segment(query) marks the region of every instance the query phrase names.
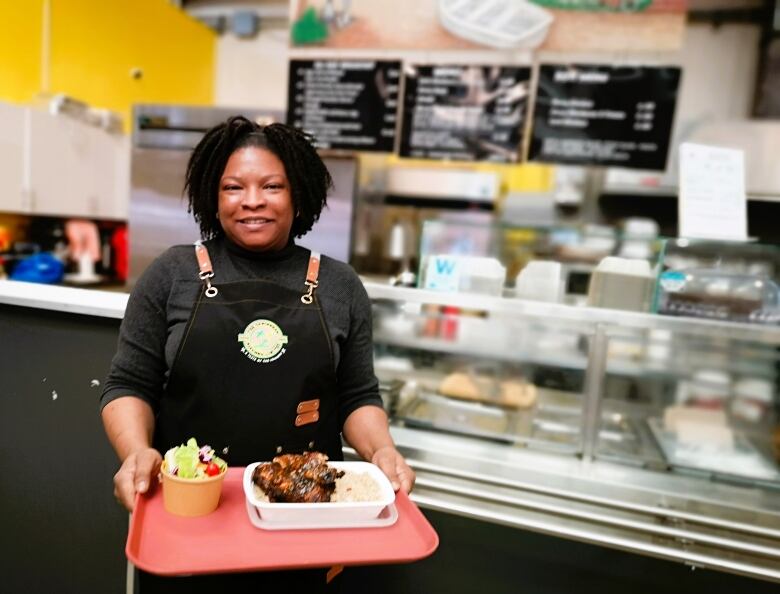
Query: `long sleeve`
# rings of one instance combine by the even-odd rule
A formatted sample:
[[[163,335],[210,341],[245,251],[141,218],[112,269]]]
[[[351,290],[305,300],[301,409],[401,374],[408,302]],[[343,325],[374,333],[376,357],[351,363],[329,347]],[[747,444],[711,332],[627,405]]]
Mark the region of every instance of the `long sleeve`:
[[[339,391],[339,418],[342,425],[348,416],[359,407],[370,405],[382,407],[382,401],[379,395],[377,378],[374,373],[371,307],[371,303],[365,289],[359,279],[353,272],[352,295],[350,306],[350,323],[348,335],[342,346],[341,356],[337,370],[337,376]]]
[[[117,350],[105,382],[100,404],[102,408],[109,402],[123,396],[134,396],[142,398],[156,411],[163,393],[167,370],[165,352],[168,326],[166,308],[172,280],[168,259],[163,256],[151,264],[144,272],[131,293],[120,329]]]

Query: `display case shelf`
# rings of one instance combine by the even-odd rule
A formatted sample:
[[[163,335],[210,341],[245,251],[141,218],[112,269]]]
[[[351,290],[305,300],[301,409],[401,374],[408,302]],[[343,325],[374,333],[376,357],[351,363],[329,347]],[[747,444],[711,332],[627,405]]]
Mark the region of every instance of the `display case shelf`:
[[[493,314],[505,314],[521,317],[547,320],[551,325],[570,324],[572,328],[593,329],[596,325],[603,324],[618,331],[625,328],[669,331],[705,337],[749,342],[774,346],[780,345],[780,326],[770,326],[682,317],[660,316],[655,314],[577,306],[464,293],[448,293],[412,288],[398,287],[383,283],[364,280],[364,284],[371,300],[385,300],[394,302],[448,306],[465,309],[487,311]]]
[[[456,342],[406,335],[396,335],[386,332],[379,331],[374,334],[374,343],[379,343],[431,352],[454,354],[503,361],[521,361],[531,364],[537,364],[583,371],[587,366],[587,358],[579,353],[573,353],[569,355],[548,356],[526,351],[509,351],[505,348],[488,345],[466,345]]]

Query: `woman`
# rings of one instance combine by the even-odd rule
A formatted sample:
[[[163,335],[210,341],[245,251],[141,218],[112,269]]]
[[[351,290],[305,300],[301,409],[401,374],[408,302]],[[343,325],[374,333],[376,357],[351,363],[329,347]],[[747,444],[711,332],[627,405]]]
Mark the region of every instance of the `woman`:
[[[341,460],[341,435],[364,458],[378,465],[398,490],[410,491],[415,475],[392,443],[373,371],[370,303],[364,288],[350,267],[295,245],[293,239],[308,232],[322,211],[332,179],[305,134],[280,124],[262,127],[242,117],[235,117],[209,130],[190,156],[185,184],[190,210],[200,226],[203,244],[173,247],[155,260],[140,278],[129,299],[118,346],[101,400],[104,428],[122,463],[114,478],[115,496],[130,511],[137,493],[145,493],[160,468],[161,452],[192,437],[215,448],[231,465],[241,466],[286,452],[323,451],[333,460]],[[284,573],[283,580],[313,580],[310,588],[325,584],[324,571]],[[280,576],[261,574],[262,583]],[[156,581],[142,574],[141,584]]]

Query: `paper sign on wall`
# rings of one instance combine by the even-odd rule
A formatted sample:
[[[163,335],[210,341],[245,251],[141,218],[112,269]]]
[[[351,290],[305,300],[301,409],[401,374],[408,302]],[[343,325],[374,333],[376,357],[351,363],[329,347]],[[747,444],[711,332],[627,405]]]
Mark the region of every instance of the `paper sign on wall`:
[[[747,207],[745,187],[744,152],[740,150],[689,143],[682,143],[680,147],[679,237],[742,241],[747,240]]]

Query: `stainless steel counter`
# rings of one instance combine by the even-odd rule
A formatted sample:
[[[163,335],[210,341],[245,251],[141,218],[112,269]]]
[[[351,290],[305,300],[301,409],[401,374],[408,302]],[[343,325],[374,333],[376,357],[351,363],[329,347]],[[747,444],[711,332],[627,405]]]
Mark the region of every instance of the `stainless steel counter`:
[[[418,479],[412,498],[422,507],[482,520],[685,563],[693,568],[709,568],[780,582],[780,492],[712,483],[705,480],[596,461],[590,462],[459,437],[400,427],[391,427],[394,439],[417,473]]]
[[[684,563],[694,568],[709,568],[780,582],[780,489],[769,481],[732,476],[721,458],[721,468],[693,469],[664,457],[656,444],[654,465],[640,453],[622,456],[624,465],[602,456],[606,419],[617,411],[640,427],[652,427],[676,394],[658,391],[643,403],[609,397],[607,378],[628,378],[634,382],[665,382],[666,387],[686,378],[700,361],[696,356],[719,354],[713,359],[720,368],[773,378],[780,328],[545,303],[506,298],[405,289],[377,283],[365,283],[378,320],[374,338],[391,365],[406,356],[409,365],[394,370],[388,366],[382,375],[411,389],[398,406],[400,421],[409,416],[406,426],[392,427],[395,439],[420,477],[413,497],[422,507]],[[519,365],[579,371],[580,382],[571,392],[572,426],[582,435],[568,455],[541,450],[523,429],[486,431],[477,417],[454,424],[453,419],[470,416],[456,411],[467,406],[510,416],[521,412],[450,399],[434,393],[445,374],[466,376],[472,360],[513,368]],[[449,410],[428,415],[407,413],[407,403],[423,402],[428,396],[451,402]],[[521,411],[534,424],[543,416],[546,390],[539,388],[536,408]],[[567,332],[577,340],[542,346],[544,337]],[[661,346],[665,353],[664,361],[645,356],[649,347]],[[465,317],[442,313],[436,306],[469,312]],[[431,335],[431,321],[443,324],[446,332]],[[631,357],[616,357],[617,347],[630,347]],[[423,419],[439,433],[424,428]],[[456,333],[462,323],[468,332]],[[654,344],[652,336],[665,339]]]

